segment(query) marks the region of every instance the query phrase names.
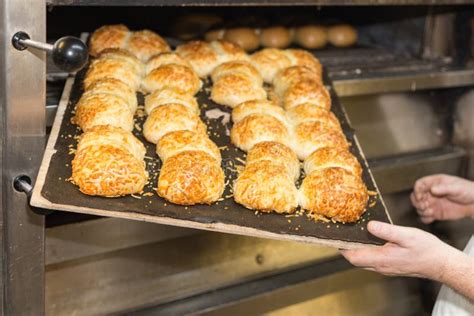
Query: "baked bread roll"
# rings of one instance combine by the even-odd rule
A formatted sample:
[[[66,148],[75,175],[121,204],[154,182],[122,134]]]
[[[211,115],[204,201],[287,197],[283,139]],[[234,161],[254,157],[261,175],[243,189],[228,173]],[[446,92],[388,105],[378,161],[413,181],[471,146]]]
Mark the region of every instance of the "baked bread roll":
[[[129,106],[133,114],[136,110],[138,105],[137,98],[135,91],[123,82],[117,79],[111,78],[104,78],[93,82],[89,85],[87,90],[83,93],[82,97],[88,96],[94,94],[108,94],[116,96],[122,98]]]
[[[260,39],[262,47],[279,48],[284,48],[288,47],[291,43],[292,37],[290,30],[284,27],[280,26],[276,26],[274,27],[270,27],[262,29],[260,35]]]
[[[218,81],[222,77],[226,75],[233,74],[240,74],[245,76],[252,80],[253,84],[257,86],[263,86],[263,79],[258,70],[247,61],[232,61],[230,62],[223,63],[214,69],[211,74],[211,78],[214,83]]]
[[[295,84],[300,81],[311,80],[317,82],[321,85],[323,84],[322,79],[320,74],[309,68],[302,66],[292,66],[281,70],[276,74],[273,80],[273,85],[275,93],[280,97],[283,97],[287,89],[291,86]]]
[[[334,147],[342,149],[347,149],[349,145],[341,131],[330,127],[322,122],[305,122],[297,125],[294,132],[295,140],[293,149],[297,155],[299,159],[304,160],[314,151],[324,147]]]
[[[180,104],[186,107],[194,113],[199,114],[199,107],[198,103],[195,98],[191,95],[177,88],[173,88],[165,88],[160,90],[156,90],[150,94],[145,97],[145,110],[148,115],[157,107],[167,104],[174,103]]]
[[[120,128],[108,125],[99,125],[91,128],[86,132],[81,135],[76,152],[87,150],[88,147],[99,146],[109,146],[121,149],[133,155],[137,160],[142,161],[144,158],[146,153],[146,149],[142,143],[130,132],[128,132]]]
[[[354,45],[357,41],[358,36],[357,31],[354,27],[346,24],[342,24],[340,25],[336,25],[329,28],[328,33],[328,39],[331,44],[337,47],[348,47]]]
[[[222,40],[218,40],[210,42],[212,49],[218,54],[219,58],[219,64],[231,61],[246,60],[250,59],[245,50],[238,45],[228,41]]]
[[[327,31],[326,27],[319,25],[305,25],[307,26],[298,27],[295,32],[294,36],[295,38],[295,42],[305,48],[310,49],[317,49],[325,47],[327,43]]]
[[[136,73],[141,76],[143,75],[144,71],[144,64],[134,55],[128,51],[124,49],[114,48],[109,48],[102,51],[101,52],[99,56],[99,59],[113,59],[125,61],[133,67],[135,72]]]
[[[219,78],[213,85],[210,98],[215,102],[219,104],[228,106],[232,108],[241,103],[251,100],[261,100],[267,98],[267,94],[263,87],[253,84],[255,83],[251,79],[244,75],[236,73],[238,74],[228,74]]]
[[[304,162],[304,170],[307,175],[314,171],[327,168],[333,168],[335,167],[344,169],[359,177],[360,177],[362,173],[362,169],[356,157],[351,154],[350,152],[345,149],[338,148],[332,147],[324,147],[313,152]]]
[[[154,32],[149,30],[140,30],[142,31],[133,32],[130,37],[127,48],[138,58],[142,61],[146,62],[153,56],[161,53],[168,52],[171,50],[169,46],[163,38]]]
[[[208,42],[216,40],[220,40],[223,39],[225,34],[226,34],[226,30],[222,29],[212,29],[214,30],[207,31],[204,36],[204,39]],[[238,44],[240,43],[235,43]],[[228,38],[227,40],[229,40]],[[231,39],[230,41],[232,41]]]
[[[178,46],[175,51],[179,56],[188,61],[191,65],[193,69],[198,75],[199,77],[204,78],[208,76],[216,66],[218,66],[220,62],[220,58],[218,54],[211,46],[211,44],[203,41],[192,41]]]
[[[320,122],[334,129],[342,131],[339,120],[335,116],[332,112],[318,106],[316,106],[310,103],[304,103],[294,107],[290,109],[286,112],[288,118],[292,124],[297,125],[301,123],[310,122]]]
[[[290,86],[285,92],[282,100],[285,108],[288,110],[294,107],[303,103],[310,103],[323,108],[329,110],[331,106],[331,98],[329,93],[326,88],[316,81],[312,80],[302,80]]]
[[[288,146],[290,142],[290,132],[283,122],[270,115],[257,114],[253,114],[246,117],[234,125],[231,131],[231,139],[232,143],[242,150],[247,152],[259,142],[268,141],[273,141],[281,143]]]
[[[359,177],[344,169],[340,168],[326,168],[311,172],[303,181],[300,190],[300,203],[303,209],[309,210],[313,214],[326,217],[339,222],[348,223],[357,221],[365,211],[368,199],[368,195],[367,188]]]
[[[145,73],[148,74],[153,70],[162,66],[170,64],[176,64],[186,66],[192,68],[192,67],[189,62],[188,62],[175,53],[162,53],[152,57],[146,64]]]
[[[261,74],[263,78],[266,83],[272,83],[274,77],[279,70],[292,66],[291,60],[283,50],[272,48],[267,48],[259,51],[253,54],[250,58],[251,62],[255,67]]]
[[[96,57],[104,50],[108,48],[125,48],[131,33],[127,27],[121,23],[117,25],[105,25],[94,31],[90,38],[89,45],[89,51],[90,55]]]
[[[246,162],[246,166],[250,166],[252,164],[263,160],[272,162],[272,164],[279,165],[287,174],[294,182],[299,178],[300,172],[300,163],[295,153],[288,147],[280,143],[276,142],[261,142],[257,144],[248,152]],[[309,167],[313,167],[310,164]]]
[[[179,104],[171,103],[155,108],[150,114],[144,124],[143,129],[143,134],[148,141],[152,143],[157,144],[161,137],[170,132],[182,130],[187,130],[205,134],[207,129],[200,119],[198,115],[191,111],[186,106]]]
[[[196,94],[202,86],[202,82],[194,71],[190,68],[182,65],[174,64],[168,64],[152,70],[144,79],[142,83],[142,90],[147,93],[150,93],[154,91],[170,87],[180,89],[192,95]]]
[[[122,128],[127,131],[132,131],[134,126],[132,107],[122,98],[111,94],[99,93],[82,96],[76,106],[76,112],[74,120],[77,125],[84,131],[88,131],[92,127],[100,125],[109,125]]]
[[[228,29],[224,33],[222,29],[221,31],[224,39],[238,45],[247,51],[252,51],[256,49],[260,46],[260,39],[255,29],[243,27],[238,28],[234,28]],[[206,32],[206,40],[211,40],[208,34]],[[222,37],[218,38],[213,38],[212,40],[218,39],[222,39]]]
[[[268,160],[259,160],[247,166],[234,183],[233,193],[235,201],[250,209],[255,209],[264,212],[291,213],[298,207],[298,192],[292,178],[287,173],[280,165]]]
[[[253,114],[263,114],[275,117],[277,119],[289,127],[289,123],[285,111],[280,106],[276,105],[272,102],[267,100],[252,100],[240,104],[233,109],[232,114],[232,119],[235,124],[239,122],[246,117]]]
[[[89,68],[83,81],[85,90],[95,81],[106,78],[112,78],[120,80],[136,91],[139,88],[141,80],[141,74],[137,72],[133,66],[128,62],[120,59],[110,58],[100,58],[91,62]]]
[[[221,155],[219,150],[215,143],[211,141],[205,133],[197,133],[193,131],[183,130],[170,132],[161,137],[157,145],[156,151],[161,160],[164,162],[170,157],[185,151],[202,151],[213,157],[220,165],[221,161]]]
[[[309,68],[315,72],[321,75],[323,74],[322,66],[320,62],[314,55],[307,51],[299,49],[286,49],[285,52],[288,57],[291,61],[291,66],[303,66]]]
[[[173,203],[183,205],[206,204],[210,204],[218,200],[221,196],[224,190],[224,174],[218,162],[204,151],[184,151],[170,157],[164,162],[159,175],[157,191],[158,195]]]
[[[89,195],[96,195],[110,197],[120,196],[129,194],[138,193],[142,191],[148,177],[143,159],[146,151],[142,143],[130,133],[116,127],[103,125],[94,127],[82,135],[78,144],[76,154],[72,162],[72,179],[75,184],[79,186],[80,191]]]

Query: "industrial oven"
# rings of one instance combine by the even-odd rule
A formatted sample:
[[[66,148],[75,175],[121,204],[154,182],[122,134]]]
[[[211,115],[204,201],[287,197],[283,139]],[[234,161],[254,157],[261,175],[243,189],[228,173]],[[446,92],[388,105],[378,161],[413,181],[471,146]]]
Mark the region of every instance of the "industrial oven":
[[[292,1],[266,1],[46,0],[2,0],[0,10],[1,31],[0,104],[2,142],[0,160],[2,180],[1,202],[2,284],[1,311],[15,315],[48,313],[52,315],[122,313],[151,314],[312,314],[343,315],[352,314],[377,315],[382,313],[402,315],[422,314],[430,311],[438,288],[435,284],[422,280],[386,277],[353,268],[333,248],[202,231],[114,218],[49,211],[30,207],[29,200],[57,107],[62,98],[69,97],[67,81],[72,75],[63,71],[40,49],[17,50],[12,44],[12,38],[19,31],[26,32],[34,41],[53,43],[64,35],[82,36],[105,24],[124,23],[132,29],[149,28],[163,35],[172,45],[182,41],[176,31],[181,17],[188,14],[218,16],[225,25],[294,25],[302,21],[330,23],[343,21],[355,26],[360,36],[355,46],[348,48],[327,47],[314,52],[326,68],[335,90],[351,121],[394,222],[433,231],[455,246],[461,246],[472,231],[471,222],[425,226],[418,221],[410,205],[408,193],[418,177],[435,173],[445,173],[474,178],[474,75],[472,30],[474,26],[472,1],[379,0],[375,1],[324,0]],[[203,36],[201,29],[191,36]]]

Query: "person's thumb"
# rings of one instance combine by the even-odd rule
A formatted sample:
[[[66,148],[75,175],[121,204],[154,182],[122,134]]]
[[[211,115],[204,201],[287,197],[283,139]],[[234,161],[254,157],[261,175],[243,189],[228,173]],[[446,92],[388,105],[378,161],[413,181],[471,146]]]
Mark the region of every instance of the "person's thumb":
[[[375,236],[384,240],[398,244],[402,245],[411,238],[410,228],[377,221],[370,221],[368,224],[368,231]]]

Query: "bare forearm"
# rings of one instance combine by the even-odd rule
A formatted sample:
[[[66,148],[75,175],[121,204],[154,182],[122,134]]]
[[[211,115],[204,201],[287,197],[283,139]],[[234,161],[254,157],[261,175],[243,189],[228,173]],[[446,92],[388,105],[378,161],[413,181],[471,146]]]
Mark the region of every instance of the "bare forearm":
[[[443,266],[444,267],[440,267],[440,271],[442,271],[439,275],[432,277],[436,280],[447,285],[462,295],[474,302],[474,258],[470,257],[458,250],[454,250],[452,254],[448,254]]]

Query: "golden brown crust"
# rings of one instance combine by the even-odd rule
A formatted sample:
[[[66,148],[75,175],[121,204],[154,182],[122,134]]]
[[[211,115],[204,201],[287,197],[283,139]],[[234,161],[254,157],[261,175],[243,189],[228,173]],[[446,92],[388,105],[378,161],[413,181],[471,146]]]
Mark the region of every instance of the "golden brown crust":
[[[274,89],[278,96],[282,97],[285,93],[288,88],[296,83],[300,81],[308,80],[312,80],[317,82],[322,85],[322,78],[319,73],[314,71],[309,68],[302,66],[292,66],[281,70],[274,76],[273,83]]]
[[[188,151],[202,151],[213,157],[220,165],[221,159],[221,155],[219,150],[215,143],[213,143],[205,133],[198,133],[186,130],[170,132],[161,137],[157,145],[156,151],[161,160],[164,162],[171,157],[181,152]]]
[[[289,126],[289,122],[287,118],[286,112],[279,106],[268,100],[252,100],[245,102],[241,103],[234,108],[232,112],[232,119],[234,123],[239,122],[247,116],[254,114],[264,114],[272,116]]]
[[[188,61],[192,66],[192,67],[199,77],[204,78],[208,76],[216,66],[218,66],[220,62],[219,56],[211,46],[209,43],[202,41],[191,41],[177,47],[175,52],[184,59]]]
[[[295,31],[295,42],[304,47],[308,49],[314,49],[323,48],[327,43],[327,28],[323,26],[319,25],[305,25],[307,26],[298,27]]]
[[[142,76],[144,71],[144,64],[134,55],[130,52],[124,49],[116,48],[108,48],[100,52],[98,59],[116,59],[124,61],[131,65],[134,69],[136,73]]]
[[[146,62],[153,56],[161,53],[168,52],[171,50],[169,46],[165,40],[160,36],[154,32],[149,30],[140,30],[142,31],[133,32],[129,40],[128,49],[138,58],[144,62]]]
[[[231,61],[244,60],[248,60],[249,58],[245,50],[238,45],[233,43],[229,41],[221,40],[211,41],[210,44],[213,50],[218,54],[219,58],[219,64]]]
[[[122,24],[116,25],[105,25],[94,31],[90,38],[89,45],[89,52],[91,56],[97,57],[103,49],[112,48],[125,48],[128,39],[130,35],[130,31],[126,26]]]
[[[202,151],[186,151],[177,154],[166,160],[162,166],[159,178],[157,191],[158,195],[173,203],[183,205],[206,204],[210,204],[218,200],[222,195],[224,188],[224,174],[217,161],[206,153]]]
[[[320,122],[337,130],[342,130],[339,121],[333,113],[323,108],[310,103],[304,103],[294,107],[290,109],[286,112],[288,117],[291,122],[295,125],[306,122],[314,122],[312,121]]]
[[[87,90],[83,94],[83,96],[86,96],[94,94],[109,94],[114,95],[121,98],[126,101],[130,108],[133,113],[137,110],[137,97],[135,91],[123,82],[117,79],[113,78],[104,78],[96,81],[89,85]]]
[[[262,160],[266,160],[270,161],[274,164],[281,166],[282,169],[285,170],[289,177],[295,181],[299,178],[300,172],[300,163],[295,153],[288,147],[280,143],[276,142],[261,142],[257,144],[248,152],[246,162],[246,167],[254,163]]]
[[[284,51],[290,59],[292,66],[304,66],[311,69],[315,72],[320,74],[321,77],[323,72],[322,67],[320,62],[314,55],[309,52],[305,50],[299,49],[288,49]]]
[[[348,47],[354,45],[357,41],[358,35],[356,29],[350,25],[344,24],[336,25],[329,28],[328,33],[328,39],[331,44],[337,47]]]
[[[168,64],[155,69],[146,76],[142,83],[142,88],[145,92],[150,93],[153,91],[171,87],[180,89],[190,94],[195,95],[202,86],[202,82],[194,71],[190,68],[182,65],[172,64]]]
[[[157,55],[156,55],[149,59],[146,65],[145,73],[148,74],[153,70],[167,64],[176,64],[186,66],[190,68],[192,68],[191,64],[177,54],[175,53],[162,53]]]
[[[361,179],[343,168],[328,168],[315,171],[309,174],[303,181],[300,191],[301,207],[317,215],[324,216],[338,222],[348,223],[357,221],[365,211],[368,199],[368,194],[367,189]]]
[[[291,32],[288,28],[280,26],[271,27],[265,28],[261,30],[260,35],[261,44],[263,47],[280,48],[286,48],[291,44],[292,38]]]
[[[292,213],[298,205],[298,192],[292,180],[281,166],[268,160],[260,160],[248,165],[240,175],[234,184],[233,192],[235,201],[250,209],[255,209],[263,212]]]
[[[272,83],[274,77],[279,70],[292,66],[291,60],[283,50],[272,48],[267,48],[259,51],[253,54],[250,58],[251,62],[257,69],[261,74],[263,78],[266,83]]]
[[[361,176],[362,172],[362,168],[355,156],[345,149],[330,147],[324,147],[313,152],[304,162],[304,169],[306,174],[310,174],[312,172],[316,170],[335,167],[341,168],[346,170],[359,177]]]
[[[93,145],[77,152],[72,162],[72,179],[75,184],[78,185],[81,192],[88,195],[95,195],[109,197],[114,197],[137,193],[141,192],[147,180],[147,175],[144,162],[137,159],[130,153],[120,148],[114,146],[104,145]]]
[[[229,62],[223,63],[214,69],[211,74],[211,78],[214,83],[220,78],[226,75],[231,74],[241,74],[251,79],[253,83],[257,86],[263,86],[263,79],[257,69],[248,62],[246,61],[233,61]]]
[[[150,114],[144,124],[143,129],[143,134],[148,141],[152,143],[157,144],[161,137],[168,133],[173,131],[186,130],[193,131],[199,133],[206,133],[206,128],[198,116],[183,105],[171,103],[157,107]]]
[[[313,152],[318,149],[325,147],[333,147],[343,149],[347,149],[349,146],[344,136],[340,130],[336,130],[322,122],[305,122],[297,125],[295,129],[295,137],[294,150],[300,159],[304,160]]]
[[[255,85],[248,77],[241,74],[228,74],[221,77],[214,84],[211,91],[211,100],[219,104],[234,107],[239,104],[251,100],[259,100],[266,99],[267,95],[263,87]]]
[[[106,78],[112,78],[120,80],[126,84],[135,91],[139,88],[141,80],[141,75],[135,71],[134,67],[126,61],[118,59],[100,58],[93,61],[90,65],[83,82],[85,90],[95,81]]]
[[[292,85],[286,90],[284,94],[283,101],[284,107],[288,110],[300,104],[305,103],[311,103],[318,106],[328,110],[331,108],[331,98],[329,93],[326,88],[316,81],[306,79],[308,80],[302,80]]]
[[[77,148],[77,152],[88,149],[87,147],[100,145],[105,146],[110,146],[122,149],[130,153],[138,160],[143,160],[146,153],[146,150],[143,144],[130,132],[125,131],[121,128],[108,125],[99,125],[91,128],[86,132],[81,135]]]
[[[109,125],[122,128],[127,131],[132,131],[134,126],[133,115],[128,104],[122,98],[109,94],[99,94],[101,93],[82,96],[76,106],[76,114],[74,120],[76,124],[80,126],[83,131],[86,131],[95,126],[100,125]]]
[[[210,40],[222,39],[222,37],[226,40],[236,44],[243,48],[244,50],[248,51],[252,51],[256,49],[260,46],[260,39],[255,29],[243,27],[238,28],[233,28],[225,30],[225,34],[223,30],[217,30],[213,32],[222,31],[222,36],[218,38],[219,33],[212,38],[213,39],[209,39],[206,32],[206,40]]]
[[[288,128],[280,121],[272,116],[260,114],[253,114],[246,117],[234,125],[231,131],[231,140],[233,144],[244,151],[248,151],[259,142],[268,141],[273,141],[288,145],[290,141],[290,136]]]
[[[196,98],[191,95],[180,89],[170,87],[159,90],[157,90],[150,94],[145,97],[145,110],[147,114],[151,114],[152,110],[159,106],[166,104],[173,103],[177,103],[185,106],[190,109],[193,113],[199,114],[199,106]]]

